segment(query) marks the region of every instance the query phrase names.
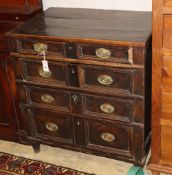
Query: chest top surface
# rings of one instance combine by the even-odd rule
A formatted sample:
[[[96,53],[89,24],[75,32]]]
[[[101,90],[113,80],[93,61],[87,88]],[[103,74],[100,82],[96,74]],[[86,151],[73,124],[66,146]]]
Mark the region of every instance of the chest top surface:
[[[74,41],[81,40],[87,40],[91,41],[93,40],[102,41],[123,42],[144,44],[150,36],[151,34],[152,23],[151,19],[152,17],[151,12],[142,12],[126,11],[104,10],[82,9],[60,8],[49,8],[45,13],[37,16],[31,20],[20,27],[12,31],[7,34],[8,36],[23,37],[42,37],[46,38],[49,37],[55,39],[70,39]]]

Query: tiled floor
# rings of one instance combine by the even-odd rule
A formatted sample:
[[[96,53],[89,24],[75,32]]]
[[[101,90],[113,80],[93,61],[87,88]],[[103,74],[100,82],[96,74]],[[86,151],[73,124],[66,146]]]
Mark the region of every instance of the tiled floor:
[[[37,160],[41,160],[47,162],[58,165],[71,168],[90,173],[93,173],[97,175],[127,175],[128,168],[129,169],[132,165],[132,164],[121,162],[123,161],[118,161],[106,158],[90,155],[61,149],[57,148],[49,147],[50,146],[41,145],[41,152],[36,154],[33,151],[31,146],[27,146],[9,142],[3,141],[0,140],[0,151],[13,154],[15,155],[33,159]],[[145,175],[152,175],[149,171],[145,169]]]

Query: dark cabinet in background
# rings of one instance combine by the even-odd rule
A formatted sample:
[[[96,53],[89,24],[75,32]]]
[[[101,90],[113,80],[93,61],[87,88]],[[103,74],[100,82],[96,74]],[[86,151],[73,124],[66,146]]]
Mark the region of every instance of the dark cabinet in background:
[[[41,0],[0,0],[0,139],[2,139],[12,141],[18,141],[17,129],[17,125],[16,110],[13,103],[13,95],[16,95],[11,93],[11,89],[12,87],[14,93],[16,88],[15,85],[13,75],[13,69],[10,62],[9,57],[8,46],[7,39],[4,34],[8,31],[23,23],[25,21],[36,15],[36,14],[41,12],[42,8],[42,4]]]

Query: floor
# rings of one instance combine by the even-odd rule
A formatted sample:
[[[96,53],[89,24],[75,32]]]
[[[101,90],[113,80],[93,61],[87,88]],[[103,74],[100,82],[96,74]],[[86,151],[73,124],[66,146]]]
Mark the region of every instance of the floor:
[[[0,140],[0,151],[13,154],[19,156],[37,160],[39,160],[66,167],[90,173],[93,173],[97,175],[127,175],[127,174],[128,169],[133,165],[131,164],[106,158],[90,155],[61,149],[57,148],[49,147],[50,146],[41,145],[41,152],[35,154],[33,151],[31,146],[27,146],[5,141]],[[143,170],[145,171],[145,175],[151,175],[150,171],[146,170],[146,168]]]

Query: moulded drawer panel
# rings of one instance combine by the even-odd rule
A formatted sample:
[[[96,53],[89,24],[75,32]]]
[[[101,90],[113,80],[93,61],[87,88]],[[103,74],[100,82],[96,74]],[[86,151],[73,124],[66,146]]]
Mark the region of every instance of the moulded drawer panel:
[[[94,122],[89,121],[87,124],[88,128],[87,127],[88,143],[87,148],[92,149],[98,150],[102,150],[104,152],[109,152],[113,154],[126,154],[124,155],[130,157],[132,156],[130,152],[131,150],[131,144],[130,140],[132,136],[131,137],[132,130],[130,127],[122,126],[113,124],[113,125],[108,123]]]
[[[60,42],[58,42],[46,41],[46,42],[38,40],[24,39],[20,39],[22,40],[17,40],[18,47],[18,51],[22,53],[31,54],[37,54],[35,55],[40,54],[36,51],[35,50],[34,45],[37,44],[45,44],[47,47],[46,55],[50,55],[53,54],[60,57],[64,57],[64,43]]]
[[[49,70],[51,71],[47,72],[43,71],[42,64],[42,62],[40,61],[25,59],[20,59],[21,65],[22,66],[23,78],[28,81],[39,82],[49,84],[55,84],[59,86],[67,86],[68,84],[67,67],[67,65],[62,63],[57,63],[49,61]]]
[[[29,104],[38,106],[44,108],[56,110],[60,111],[69,112],[70,110],[70,105],[69,92],[64,91],[60,90],[56,90],[48,88],[43,88],[30,86],[26,86],[25,89],[28,95],[28,100]]]
[[[34,136],[34,137],[43,139],[44,140],[52,140],[56,142],[73,143],[74,134],[73,131],[73,126],[72,117],[66,115],[64,116],[61,114],[54,113],[45,111],[41,111],[37,109],[35,110],[30,110],[30,112],[28,111],[32,120],[32,121],[34,124],[35,128],[33,128],[34,131],[35,129]],[[31,129],[32,129],[32,128],[28,128]],[[33,127],[33,125],[31,126]]]
[[[107,93],[111,93],[111,94],[119,92],[120,93],[132,94],[143,95],[144,93],[144,89],[143,91],[144,86],[143,77],[144,79],[143,72],[144,71],[136,70],[122,69],[114,68],[110,68],[94,66],[79,66],[79,75],[80,87],[83,88],[90,89],[98,91],[102,91]]]
[[[133,62],[133,48],[126,47],[112,46],[93,45],[83,45],[81,44],[78,46],[79,48],[80,53],[79,58],[82,59],[87,59],[100,61],[113,62],[129,63]]]
[[[85,96],[84,94],[83,98],[83,102],[84,106],[83,113],[86,115],[94,116],[94,117],[111,119],[116,120],[121,120],[126,122],[130,122],[131,121],[132,109],[132,105],[133,107],[132,101],[128,100],[124,100],[117,98],[113,98],[90,96]]]

